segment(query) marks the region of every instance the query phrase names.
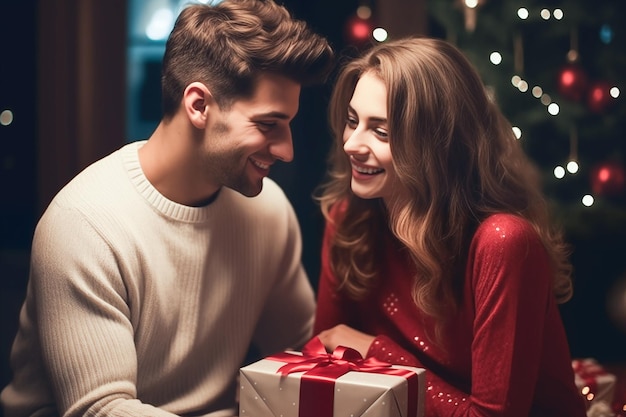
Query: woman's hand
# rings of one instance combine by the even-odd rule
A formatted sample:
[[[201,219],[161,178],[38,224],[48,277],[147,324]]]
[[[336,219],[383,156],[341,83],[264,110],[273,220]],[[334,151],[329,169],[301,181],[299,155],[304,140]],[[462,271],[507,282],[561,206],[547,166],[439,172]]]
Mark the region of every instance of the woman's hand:
[[[321,341],[329,352],[334,351],[339,346],[349,347],[359,352],[363,358],[365,358],[369,349],[369,348],[375,337],[356,330],[346,325],[341,324],[331,328],[320,332],[318,336]]]

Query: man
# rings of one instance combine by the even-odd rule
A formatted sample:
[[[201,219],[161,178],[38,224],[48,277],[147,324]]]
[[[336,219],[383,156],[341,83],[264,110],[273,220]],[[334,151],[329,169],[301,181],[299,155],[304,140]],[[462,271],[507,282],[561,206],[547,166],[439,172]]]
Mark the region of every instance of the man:
[[[280,188],[267,177],[273,162],[293,159],[290,122],[297,113],[301,86],[324,82],[332,68],[333,54],[328,42],[270,0],[227,0],[215,6],[192,5],[182,11],[166,45],[162,72],[163,118],[149,140],[130,143],[87,168],[59,192],[42,217],[34,234],[29,286],[11,359],[15,377],[0,396],[6,416],[51,415],[169,416],[174,415],[232,416],[236,414],[236,376],[251,346],[262,355],[300,346],[310,338],[314,307],[313,292],[300,260],[301,237],[294,211]]]

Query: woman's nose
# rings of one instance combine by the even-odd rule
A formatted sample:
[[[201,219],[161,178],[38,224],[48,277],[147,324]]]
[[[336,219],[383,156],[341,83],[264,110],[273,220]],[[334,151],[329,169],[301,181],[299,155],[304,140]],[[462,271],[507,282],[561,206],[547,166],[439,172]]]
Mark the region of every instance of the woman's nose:
[[[366,143],[363,137],[363,133],[357,129],[353,130],[344,132],[344,142],[343,146],[344,150],[347,154],[363,154],[368,152],[368,147],[367,149]]]

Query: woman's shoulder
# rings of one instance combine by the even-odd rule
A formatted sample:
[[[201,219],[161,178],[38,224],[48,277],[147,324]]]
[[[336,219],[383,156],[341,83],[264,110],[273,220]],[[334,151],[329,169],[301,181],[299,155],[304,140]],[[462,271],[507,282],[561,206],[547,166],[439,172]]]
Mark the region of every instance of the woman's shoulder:
[[[530,221],[518,215],[510,214],[494,214],[486,218],[479,226],[472,240],[468,257],[468,271],[476,297],[486,296],[490,294],[496,294],[492,290],[498,288],[507,289],[514,293],[523,288],[532,287],[536,295],[542,292],[549,293],[552,271],[549,255],[539,235]]]
[[[518,215],[507,213],[497,213],[489,216],[482,221],[477,228],[472,240],[472,245],[476,248],[492,248],[496,246],[501,250],[508,248],[512,250],[517,250],[530,247],[528,245],[541,245],[539,236],[530,221]]]
[[[528,233],[535,234],[534,229],[530,221],[519,215],[508,213],[496,213],[490,215],[481,221],[477,229],[476,234],[495,234],[500,235],[508,233]]]

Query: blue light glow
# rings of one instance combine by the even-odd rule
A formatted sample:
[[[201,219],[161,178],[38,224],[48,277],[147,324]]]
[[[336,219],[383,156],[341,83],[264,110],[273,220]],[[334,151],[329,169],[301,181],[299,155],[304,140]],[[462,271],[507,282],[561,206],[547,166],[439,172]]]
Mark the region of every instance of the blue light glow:
[[[604,24],[600,29],[599,35],[602,42],[606,44],[612,43],[611,42],[613,38],[613,31],[611,27],[607,24]]]

